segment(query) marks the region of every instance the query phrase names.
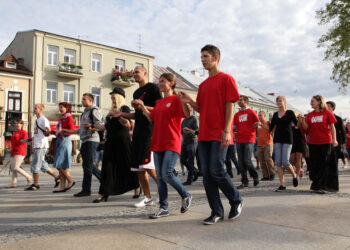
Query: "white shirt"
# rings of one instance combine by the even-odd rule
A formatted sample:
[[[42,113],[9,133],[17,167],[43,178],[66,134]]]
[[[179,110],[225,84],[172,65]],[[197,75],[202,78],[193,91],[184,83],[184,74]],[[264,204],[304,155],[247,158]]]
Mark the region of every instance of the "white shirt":
[[[41,129],[45,130],[47,129],[45,128],[51,127],[47,118],[43,116],[39,117],[41,118],[37,118],[36,122],[34,124],[34,132],[33,147],[36,148],[49,148],[48,139],[44,134]],[[41,128],[40,130],[37,126],[37,125]]]

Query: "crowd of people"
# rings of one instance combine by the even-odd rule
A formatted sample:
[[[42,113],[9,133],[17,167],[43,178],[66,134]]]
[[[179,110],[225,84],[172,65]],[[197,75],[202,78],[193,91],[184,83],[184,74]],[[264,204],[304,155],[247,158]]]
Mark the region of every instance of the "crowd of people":
[[[303,175],[302,159],[305,158],[310,179],[312,183],[310,189],[319,193],[339,191],[338,172],[338,159],[344,147],[350,154],[350,123],[346,123],[346,130],[340,117],[334,115],[335,103],[330,101],[326,103],[320,95],[313,96],[310,103],[313,111],[306,115],[301,115],[287,108],[287,99],[280,95],[276,99],[277,110],[269,120],[263,110],[258,113],[248,107],[250,98],[239,94],[234,78],[219,70],[220,50],[212,45],[207,45],[201,49],[201,61],[209,76],[199,87],[196,101],[184,92],[176,93],[176,77],[170,73],[165,73],[160,76],[158,84],[147,82],[147,68],[138,65],[133,72],[133,77],[140,87],[134,92],[131,104],[134,112],[125,104],[125,90],[116,86],[110,94],[112,106],[105,119],[93,102],[95,97],[89,93],[85,93],[82,98],[83,111],[80,117],[79,128],[75,129],[71,103],[66,102],[58,103],[60,115],[55,131],[51,131],[49,122],[44,114],[44,104],[36,104],[34,110],[36,117],[33,138],[28,138],[27,132],[23,130],[23,120],[18,120],[15,124],[17,128],[11,139],[12,146],[11,157],[12,183],[7,187],[15,188],[17,184],[17,173],[21,174],[26,178],[28,185],[25,190],[40,190],[39,179],[40,170],[52,176],[54,181],[54,193],[68,192],[76,183],[69,173],[72,160],[72,147],[71,134],[79,134],[81,142],[80,152],[82,157],[83,179],[80,192],[73,195],[77,197],[91,196],[92,174],[98,179],[100,186],[94,203],[107,202],[110,196],[123,194],[134,189],[134,198],[139,198],[143,192],[145,196],[135,203],[135,207],[151,206],[154,202],[150,192],[149,175],[157,185],[159,209],[149,216],[154,219],[169,215],[168,202],[168,184],[176,190],[181,198],[180,213],[188,212],[193,197],[185,187],[196,181],[199,175],[203,175],[203,184],[211,211],[210,216],[202,222],[210,225],[224,219],[224,210],[219,193],[220,189],[231,205],[227,219],[236,219],[241,213],[244,202],[238,190],[249,188],[249,176],[256,188],[261,181],[273,181],[277,170],[280,184],[275,191],[281,192],[286,190],[285,169],[291,174],[293,186],[298,186],[299,180]],[[48,149],[48,136],[54,132],[56,136],[53,168],[58,169],[58,175],[51,169],[45,159],[45,155]],[[26,154],[26,143],[32,143],[33,155],[30,169],[33,178],[20,167]],[[177,159],[188,171],[187,179],[183,184],[178,177],[175,168]],[[237,174],[241,176],[241,183],[237,188],[232,181],[233,175],[231,160],[237,168]],[[253,154],[258,159],[262,173],[261,180],[252,161]],[[234,105],[237,101],[240,110],[234,115]],[[199,119],[192,113],[194,109],[199,115]]]

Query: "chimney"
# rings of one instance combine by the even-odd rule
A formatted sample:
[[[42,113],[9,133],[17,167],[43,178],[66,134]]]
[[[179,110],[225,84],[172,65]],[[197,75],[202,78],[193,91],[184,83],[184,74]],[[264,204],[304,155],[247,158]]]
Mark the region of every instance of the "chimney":
[[[18,63],[19,66],[23,66],[24,64],[24,59],[23,58],[19,58],[17,59]]]

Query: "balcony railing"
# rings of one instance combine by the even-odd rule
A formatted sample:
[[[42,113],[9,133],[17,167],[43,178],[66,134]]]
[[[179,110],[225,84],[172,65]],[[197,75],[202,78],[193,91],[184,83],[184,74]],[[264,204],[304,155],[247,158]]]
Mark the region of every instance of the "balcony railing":
[[[81,71],[83,66],[79,65],[64,63],[63,63],[59,65],[59,69],[57,73],[58,76],[62,77],[75,79],[79,79],[83,77],[83,73]]]
[[[113,69],[112,78],[111,77],[111,82],[115,85],[123,87],[128,87],[135,83],[135,81],[133,77],[133,71],[120,71],[117,69]]]

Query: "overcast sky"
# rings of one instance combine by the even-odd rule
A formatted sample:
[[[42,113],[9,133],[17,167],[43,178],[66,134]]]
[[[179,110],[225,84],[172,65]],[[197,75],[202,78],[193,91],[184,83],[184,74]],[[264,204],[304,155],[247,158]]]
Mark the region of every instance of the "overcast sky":
[[[326,5],[327,0],[216,0],[176,0],[172,1],[158,0],[136,0],[132,1],[104,0],[95,1],[87,0],[70,1],[66,0],[0,0],[0,15],[3,19],[0,23],[0,54],[13,39],[17,31],[36,29],[91,41],[139,52],[138,34],[141,34],[141,52],[155,57],[155,64],[189,71],[194,69],[201,70],[200,49],[206,44],[214,44],[220,48],[222,56],[220,63],[221,70],[231,74],[240,84],[265,93],[273,92],[279,95],[287,95],[287,101],[304,112],[310,109],[309,102],[313,94],[321,94],[327,100],[334,100],[337,104],[336,112],[344,117],[350,117],[350,105],[349,98],[339,93],[336,85],[330,80],[332,64],[323,61],[323,49],[317,48],[317,39],[327,31],[327,27],[319,26],[314,12]]]

